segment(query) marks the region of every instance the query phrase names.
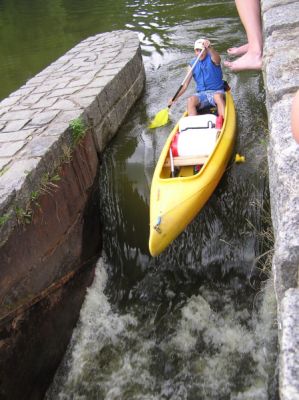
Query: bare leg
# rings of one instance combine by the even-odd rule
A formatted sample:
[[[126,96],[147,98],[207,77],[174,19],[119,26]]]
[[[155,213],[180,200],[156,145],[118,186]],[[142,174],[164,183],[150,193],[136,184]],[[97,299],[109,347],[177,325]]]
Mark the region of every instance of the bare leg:
[[[216,93],[215,95],[214,93],[214,100],[217,106],[218,114],[218,115],[223,117],[224,119],[225,107],[225,102],[224,95],[220,93]]]
[[[235,0],[239,15],[245,29],[247,35],[248,43],[248,49],[246,53],[241,57],[235,61],[231,62],[227,61],[223,64],[233,71],[236,72],[244,70],[260,70],[262,66],[262,57],[263,43],[261,21],[260,4],[260,0]]]
[[[192,116],[197,115],[197,106],[201,104],[200,103],[197,96],[191,96],[187,101],[187,111],[189,116]]]

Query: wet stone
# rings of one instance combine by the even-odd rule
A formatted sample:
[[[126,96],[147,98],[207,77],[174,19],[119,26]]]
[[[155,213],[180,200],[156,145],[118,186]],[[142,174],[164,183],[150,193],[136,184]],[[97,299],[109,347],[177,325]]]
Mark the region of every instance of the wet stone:
[[[11,157],[15,155],[25,144],[27,142],[23,141],[17,141],[19,142],[1,143],[0,144],[0,153],[2,157]]]
[[[285,294],[285,296],[282,302],[282,325],[281,348],[281,384],[280,386],[281,400],[294,400],[299,398],[299,366],[298,362],[299,358],[299,317],[298,313],[299,301],[299,289],[289,289]]]
[[[0,172],[2,176],[6,171],[6,168],[5,167],[9,164],[10,160],[11,159],[4,158],[0,158]]]
[[[13,132],[15,132],[23,128],[29,121],[29,119],[25,119],[27,120],[21,120],[9,121],[4,127],[1,131],[0,133]]]
[[[29,126],[35,126],[44,125],[49,123],[59,114],[59,110],[57,111],[50,111],[42,112],[31,119]]]
[[[295,1],[288,4],[282,3],[279,5],[271,7],[264,13],[263,20],[263,28],[267,35],[271,35],[274,30],[278,30],[284,27],[289,27],[294,26],[299,23],[299,3]]]
[[[57,140],[57,138],[53,136],[50,136],[46,137],[38,137],[34,138],[29,142],[25,148],[20,154],[19,156],[23,158],[28,158],[41,157],[45,155],[49,150],[49,149]]]
[[[14,162],[4,174],[0,178],[0,199],[7,196],[13,191],[19,190],[22,186],[29,172],[33,170],[37,165],[40,159],[30,159],[32,160],[26,159],[28,160],[18,160]]]
[[[18,141],[22,141],[33,135],[33,134],[35,131],[35,129],[23,129],[25,130],[15,131],[17,132],[0,133],[0,143],[5,143]]]

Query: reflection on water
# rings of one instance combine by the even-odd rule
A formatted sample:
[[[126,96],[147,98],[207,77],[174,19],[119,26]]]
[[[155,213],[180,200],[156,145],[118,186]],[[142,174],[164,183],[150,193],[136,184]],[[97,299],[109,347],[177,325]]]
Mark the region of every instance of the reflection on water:
[[[34,0],[25,3],[17,0],[0,0],[0,51],[1,55],[0,74],[1,78],[0,93],[0,100],[16,89],[76,44],[87,37],[99,33],[122,29],[128,29],[139,33],[144,55],[152,58],[154,69],[164,64],[163,58],[168,49],[182,50],[179,38],[187,38],[189,34],[188,23],[194,20],[198,22],[196,27],[198,34],[207,34],[215,36],[216,41],[222,42],[223,34],[230,31],[235,44],[240,41],[240,25],[231,17],[236,15],[234,1],[217,1],[213,0],[200,2],[189,0],[183,2],[159,0],[154,1],[128,0],[90,0],[86,1],[52,0],[45,2]],[[194,37],[189,36],[192,42]],[[173,30],[177,25],[179,29]]]
[[[89,291],[66,356],[47,395],[47,399],[118,399],[225,400],[276,399],[275,362],[276,343],[275,302],[271,280],[263,282],[267,276],[256,260],[267,248],[259,233],[263,227],[262,210],[268,199],[265,147],[266,118],[262,78],[260,73],[226,74],[236,103],[239,128],[236,151],[246,156],[246,163],[238,165],[231,163],[219,186],[203,210],[172,245],[156,259],[151,258],[148,251],[149,193],[153,170],[171,127],[185,109],[186,98],[195,88],[190,89],[171,110],[171,124],[151,132],[147,127],[148,121],[156,112],[165,107],[169,98],[173,96],[185,75],[187,61],[192,57],[192,43],[200,36],[208,36],[225,60],[227,47],[243,43],[244,35],[233,1],[156,0],[152,1],[89,0],[85,2],[64,0],[22,2],[2,0],[0,4],[0,49],[2,56],[0,69],[3,80],[0,91],[0,97],[4,97],[76,43],[92,34],[118,29],[129,29],[139,33],[147,76],[146,88],[143,98],[139,100],[118,135],[103,155],[100,182],[104,256],[98,263],[95,281]]]

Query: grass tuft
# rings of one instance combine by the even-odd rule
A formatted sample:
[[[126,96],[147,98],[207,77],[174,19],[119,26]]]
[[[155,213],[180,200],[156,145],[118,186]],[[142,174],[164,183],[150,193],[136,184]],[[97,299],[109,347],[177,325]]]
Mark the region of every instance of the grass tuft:
[[[72,133],[73,144],[75,145],[79,143],[84,137],[86,133],[86,129],[87,130],[83,120],[79,116],[79,118],[72,120],[69,125]]]

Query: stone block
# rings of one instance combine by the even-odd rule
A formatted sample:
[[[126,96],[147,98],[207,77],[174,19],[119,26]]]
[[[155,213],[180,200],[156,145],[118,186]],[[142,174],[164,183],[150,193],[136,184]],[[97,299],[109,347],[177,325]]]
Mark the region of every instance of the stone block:
[[[54,105],[59,99],[59,97],[51,97],[50,99],[46,97],[45,97],[41,99],[34,104],[31,105],[30,109],[33,110],[42,110],[50,107]]]
[[[126,90],[126,83],[122,81],[119,80],[117,75],[105,86],[104,90],[106,97],[108,103],[109,109],[112,109],[114,106],[119,100]]]
[[[277,0],[262,0],[261,3],[262,14],[263,13],[264,13],[270,9],[275,7],[284,5],[289,4],[293,2],[299,1],[297,0],[280,0],[278,4]]]
[[[5,198],[9,197],[9,195],[13,192],[15,193],[21,189],[30,172],[34,170],[37,166],[39,162],[39,159],[35,158],[34,159],[16,160],[2,176],[0,176],[0,215],[4,214],[3,213],[3,206],[5,203]]]
[[[33,127],[31,126],[37,127],[42,126],[48,124],[52,121],[53,121],[55,117],[59,115],[60,110],[49,111],[47,110],[45,111],[43,111],[35,115],[31,120],[28,125],[28,127]]]
[[[49,151],[51,147],[57,140],[58,139],[54,136],[49,136],[51,135],[45,137],[40,136],[38,137],[34,137],[27,145],[18,155],[18,157],[26,159],[28,158],[41,157],[45,156],[45,154]]]
[[[53,82],[49,83],[49,82],[47,79],[45,84],[44,82],[43,84],[36,87],[32,92],[33,96],[35,94],[45,94],[50,92],[57,86],[57,82],[54,80]]]
[[[23,97],[21,103],[24,109],[32,106],[42,99],[44,96],[43,92],[38,94],[30,94],[24,98]]]
[[[51,92],[47,94],[47,98],[50,99],[54,97],[55,98],[59,98],[71,95],[79,91],[81,89],[77,87],[69,88],[71,87],[64,87],[66,88],[59,89],[55,89],[51,91]]]
[[[273,32],[266,42],[264,49],[264,70],[267,98],[267,102],[270,106],[280,99],[285,93],[294,92],[299,86],[299,55],[297,49],[298,46],[299,26],[290,30],[286,28]]]
[[[26,120],[15,120],[9,121],[5,124],[0,133],[17,132],[15,131],[20,130],[25,127],[26,123],[27,125],[30,120],[28,119],[24,119]]]
[[[298,195],[295,189],[297,184],[299,184],[299,167],[298,162],[299,154],[299,150],[298,146],[292,137],[290,121],[291,96],[284,96],[281,101],[277,102],[273,106],[269,108],[269,124],[271,133],[268,152],[269,175],[271,192],[271,198],[272,216],[275,232],[278,232],[281,228],[280,224],[282,220],[282,216],[285,215],[287,220],[291,221],[290,216],[295,212],[299,212]],[[293,203],[291,207],[290,201]]]
[[[280,357],[279,388],[280,400],[299,400],[299,315],[298,311],[299,307],[299,288],[294,289],[290,289],[286,292],[282,301],[281,314],[281,320],[282,322],[280,340]]]
[[[21,98],[21,96],[19,95],[13,95],[15,96],[10,96],[6,98],[0,102],[0,108],[10,106],[12,106],[18,103],[18,102]]]
[[[53,121],[51,124],[47,125],[44,131],[43,132],[43,136],[54,136],[58,137],[64,134],[65,131],[68,130],[69,126],[69,122],[61,121]]]
[[[0,158],[0,169],[1,175],[3,175],[7,169],[8,168],[4,168],[7,167],[10,162],[10,159],[6,158]]]
[[[36,131],[36,129],[24,129],[15,132],[3,133],[0,134],[0,145],[3,143],[12,143],[16,141],[23,141],[26,139],[31,140],[29,139],[33,137],[32,136]],[[1,154],[1,150],[0,152]]]
[[[0,121],[14,121],[18,120],[29,121],[29,119],[33,116],[34,112],[33,110],[23,109],[24,110],[10,111],[6,112],[5,114],[0,117]]]
[[[74,109],[78,109],[78,105],[77,105],[70,99],[60,99],[62,100],[57,100],[53,105],[48,107],[48,110],[69,111],[73,111]]]
[[[274,7],[267,9],[263,14],[263,29],[266,36],[270,36],[274,30],[281,30],[282,28],[286,28],[290,29],[298,26],[299,22],[299,4],[298,0],[293,2],[279,2],[279,4]]]
[[[290,119],[291,97],[288,94],[269,108],[269,122],[271,134],[269,144],[268,156],[269,174],[269,179],[271,202],[271,213],[275,236],[275,253],[273,261],[273,266],[275,278],[275,287],[277,295],[280,300],[287,289],[297,286],[298,278],[299,252],[299,193],[297,189],[299,186],[299,167],[298,163],[299,155],[299,147],[294,140],[292,136],[290,124]]]
[[[99,94],[97,98],[99,109],[102,115],[104,115],[110,111],[109,103],[107,97],[106,93],[103,89]]]
[[[12,157],[17,154],[20,150],[21,148],[25,146],[26,142],[25,140],[21,140],[16,142],[0,143],[0,156],[3,157]]]
[[[112,77],[111,75],[108,75],[104,76],[99,76],[94,79],[93,80],[88,86],[90,88],[96,88],[98,91],[98,93],[111,81]]]
[[[57,123],[67,123],[69,126],[69,123],[75,119],[79,118],[82,116],[83,116],[82,110],[78,109],[74,109],[76,110],[68,111],[64,111],[60,112],[58,116],[56,117],[54,122]]]

